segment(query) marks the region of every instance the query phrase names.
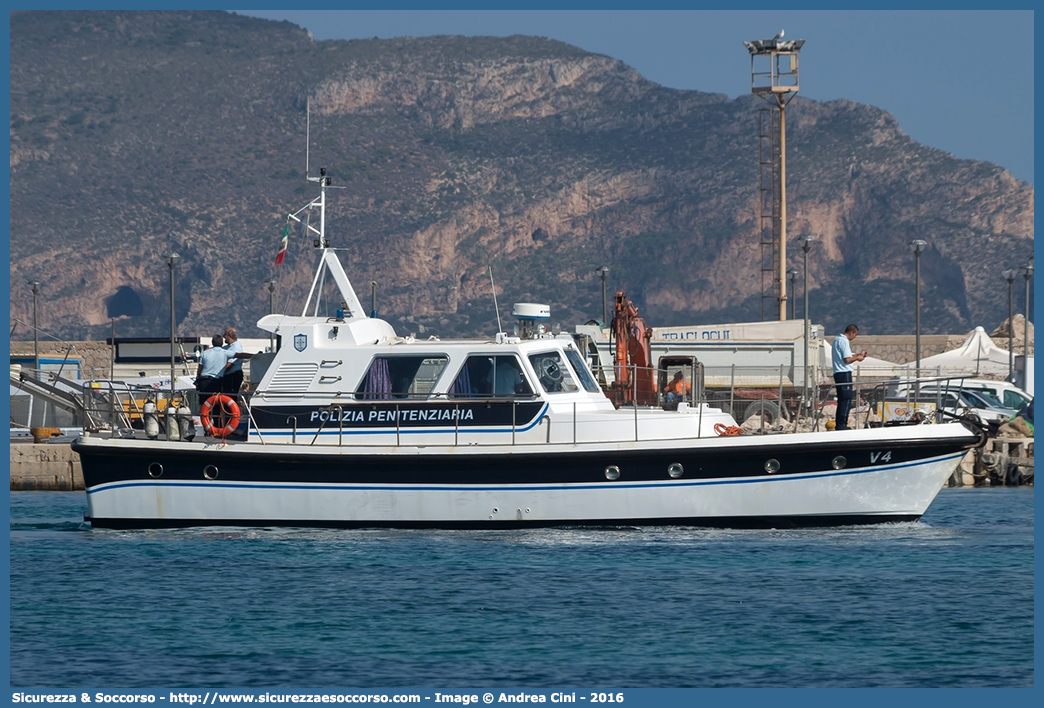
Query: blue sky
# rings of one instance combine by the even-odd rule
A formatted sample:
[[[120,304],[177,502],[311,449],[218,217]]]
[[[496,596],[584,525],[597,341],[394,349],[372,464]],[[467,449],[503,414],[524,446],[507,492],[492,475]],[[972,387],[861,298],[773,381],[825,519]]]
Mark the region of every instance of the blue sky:
[[[1034,17],[1032,11],[651,11],[516,11],[460,10],[455,11],[243,10],[241,14],[291,21],[310,30],[317,40],[446,34],[503,36],[521,34],[549,37],[625,61],[647,78],[668,87],[723,93],[733,98],[750,91],[750,62],[742,40],[770,38],[783,28],[787,38],[807,40],[801,52],[801,96],[817,100],[844,98],[877,106],[893,114],[906,133],[919,142],[965,158],[985,160],[1008,168],[1018,179],[1034,182]]]

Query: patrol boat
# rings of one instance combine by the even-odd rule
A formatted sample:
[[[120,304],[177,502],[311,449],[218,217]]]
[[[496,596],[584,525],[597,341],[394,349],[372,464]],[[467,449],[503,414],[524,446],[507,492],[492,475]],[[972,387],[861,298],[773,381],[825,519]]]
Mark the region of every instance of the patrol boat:
[[[235,400],[214,397],[205,401],[204,434],[189,440],[134,438],[86,428],[72,446],[81,459],[87,499],[85,518],[95,527],[282,526],[499,528],[562,525],[694,525],[728,527],[778,527],[857,524],[917,520],[980,436],[959,423],[772,435],[737,435],[733,417],[701,401],[698,366],[689,400],[673,406],[617,406],[604,394],[571,336],[547,332],[548,307],[537,304],[515,305],[519,322],[513,332],[475,340],[400,337],[387,321],[367,315],[326,236],[326,177],[321,177],[319,196],[287,218],[298,221],[305,210],[319,211],[319,228],[304,224],[317,237],[319,262],[301,315],[271,314],[258,320],[258,328],[280,336],[284,347],[249,360],[254,389]],[[320,315],[321,293],[336,289],[340,308]]]

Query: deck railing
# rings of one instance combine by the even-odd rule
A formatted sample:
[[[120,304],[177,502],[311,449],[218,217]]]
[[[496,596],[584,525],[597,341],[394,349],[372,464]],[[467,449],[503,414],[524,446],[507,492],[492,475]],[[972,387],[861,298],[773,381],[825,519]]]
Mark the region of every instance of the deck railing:
[[[825,430],[829,408],[835,397],[834,382],[822,379],[804,391],[791,385],[780,369],[771,380],[766,377],[764,367],[749,368],[734,366],[725,370],[693,370],[694,384],[683,400],[702,418],[703,404],[729,412],[738,423],[759,414],[758,423],[746,425],[749,432],[766,434]],[[299,413],[284,414],[285,433],[295,444],[303,431],[312,445],[318,443],[322,435],[337,425],[337,445],[345,445],[348,438],[343,411],[360,407],[394,410],[395,430],[395,445],[401,445],[406,434],[415,445],[414,431],[401,426],[403,406],[419,402],[450,404],[453,410],[453,444],[461,444],[462,435],[474,431],[461,430],[460,410],[479,404],[511,404],[510,444],[519,444],[518,405],[541,400],[553,401],[556,394],[503,397],[484,395],[450,398],[445,395],[405,394],[390,399],[372,400],[353,393],[332,393],[325,396],[308,395],[309,407],[328,414],[319,416],[318,426],[300,424]],[[156,403],[160,437],[165,437],[169,393],[150,387],[101,380],[84,389],[84,408],[87,412],[85,430],[110,432],[115,435],[131,435],[144,427],[144,403],[151,398]],[[927,411],[935,421],[942,418],[941,390],[959,388],[961,377],[922,377],[919,386],[933,385],[933,394],[916,396],[918,381],[897,377],[873,378],[863,374],[854,381],[853,413],[857,428],[884,424],[885,403],[905,398],[912,403],[927,404],[935,402],[934,406],[921,405],[922,414]],[[677,408],[677,402],[667,402],[663,388],[669,372],[653,371],[656,383],[654,391],[640,392],[633,383],[625,402],[615,401],[619,408],[633,411],[634,440],[656,437],[642,434],[642,410]],[[556,440],[576,443],[580,440],[578,402],[574,400],[563,416],[561,407],[538,423],[545,427],[544,442]],[[257,413],[277,410],[260,390],[236,396],[249,436],[265,445],[273,434],[258,426]],[[194,417],[200,413],[196,391],[176,391],[174,399],[175,407],[187,406]],[[640,380],[637,367],[632,367],[631,382]],[[618,398],[619,391],[610,390],[605,393],[611,399]],[[723,379],[729,382],[727,386],[718,385]],[[466,444],[476,444],[470,436]],[[910,407],[911,419],[916,408]]]

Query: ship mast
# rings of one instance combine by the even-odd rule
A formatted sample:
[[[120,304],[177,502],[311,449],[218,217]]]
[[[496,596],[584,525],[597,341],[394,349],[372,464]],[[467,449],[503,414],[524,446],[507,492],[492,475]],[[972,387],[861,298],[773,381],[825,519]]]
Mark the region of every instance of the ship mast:
[[[311,287],[302,312],[302,317],[308,316],[308,309],[314,298],[312,316],[318,316],[320,298],[326,274],[330,275],[340,291],[345,318],[365,316],[365,312],[340,262],[325,235],[326,223],[326,191],[331,185],[331,179],[326,173],[326,168],[320,168],[320,176],[305,178],[312,182],[317,182],[320,186],[320,194],[301,209],[288,215],[288,219],[304,224],[306,232],[312,235],[314,247],[321,250],[321,255]],[[319,228],[317,229],[306,219],[302,219],[300,214],[314,208],[319,208]]]

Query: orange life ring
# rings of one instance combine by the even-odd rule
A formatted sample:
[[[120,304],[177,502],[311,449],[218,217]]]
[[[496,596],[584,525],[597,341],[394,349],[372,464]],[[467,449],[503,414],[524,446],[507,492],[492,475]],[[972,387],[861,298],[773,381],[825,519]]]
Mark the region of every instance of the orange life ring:
[[[229,395],[217,394],[209,397],[202,406],[200,412],[200,418],[204,428],[205,434],[220,438],[228,437],[238,426],[241,418],[239,406]],[[214,417],[219,421],[227,424],[219,427],[211,422],[211,411],[216,408]]]
[[[735,426],[728,426],[722,423],[714,424],[714,431],[720,436],[736,436],[744,434],[742,428]]]

